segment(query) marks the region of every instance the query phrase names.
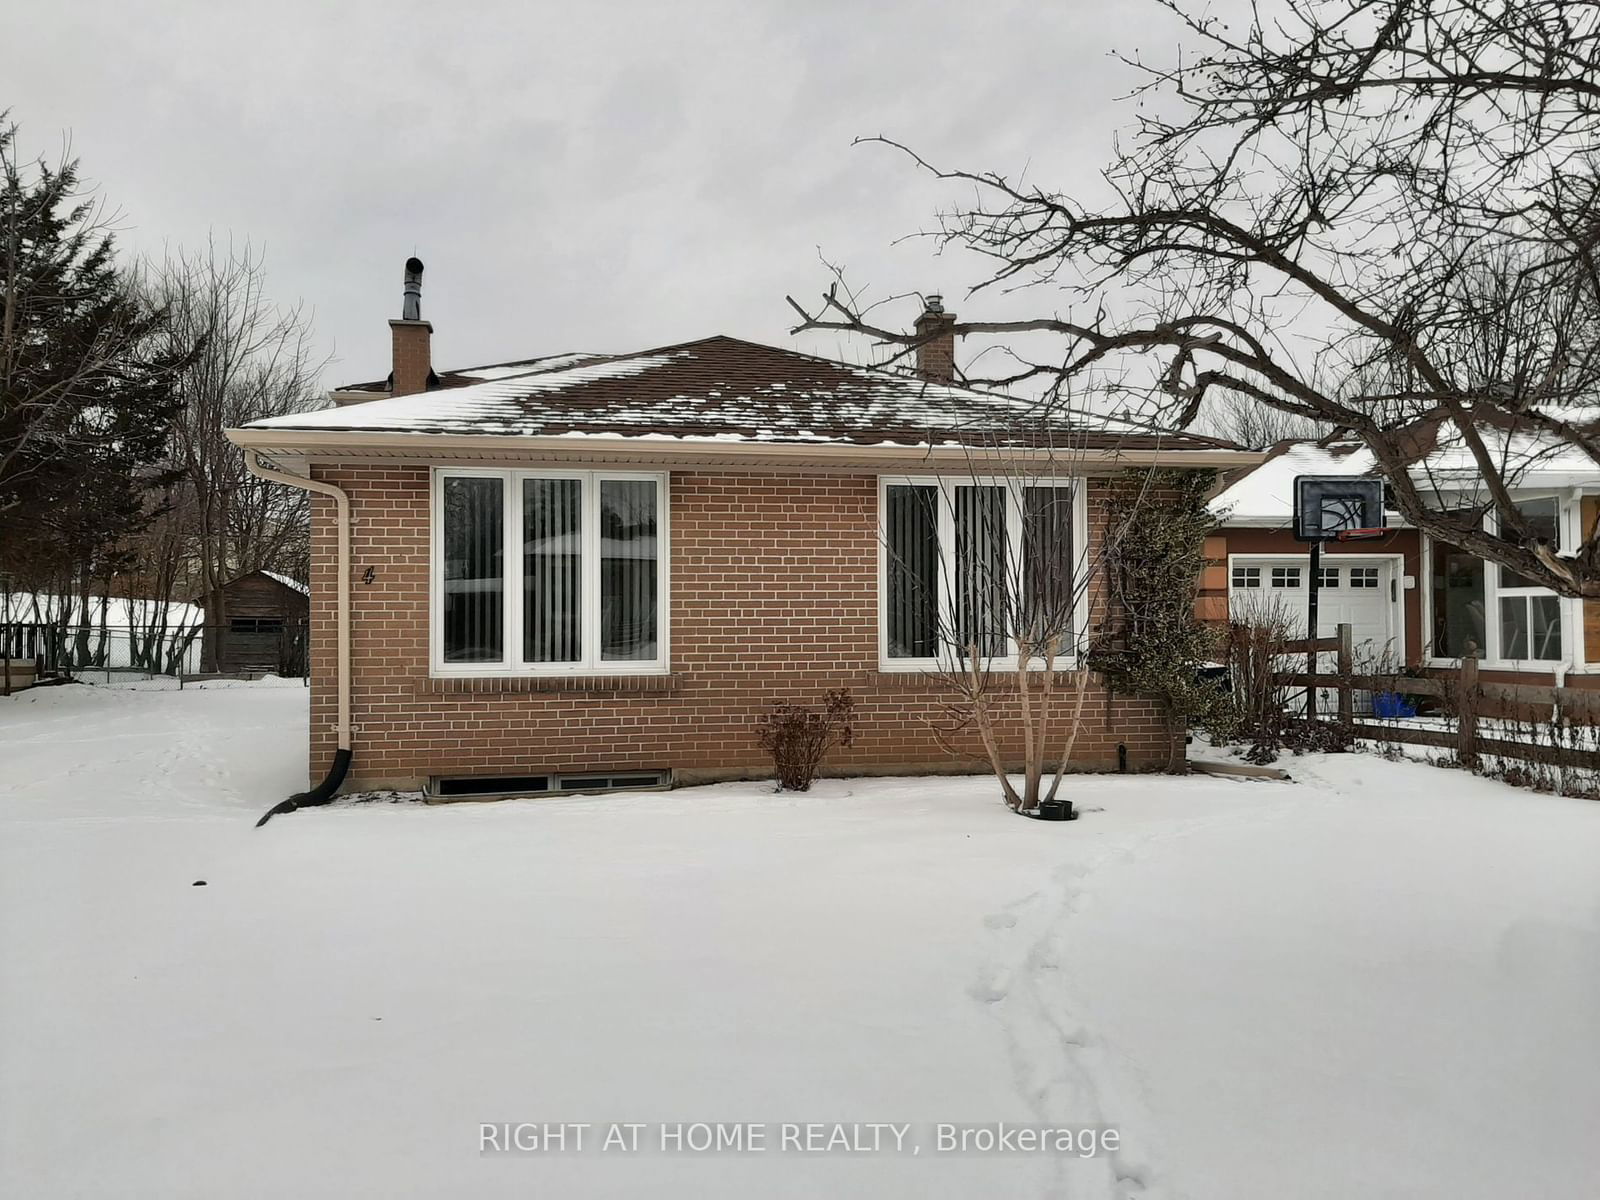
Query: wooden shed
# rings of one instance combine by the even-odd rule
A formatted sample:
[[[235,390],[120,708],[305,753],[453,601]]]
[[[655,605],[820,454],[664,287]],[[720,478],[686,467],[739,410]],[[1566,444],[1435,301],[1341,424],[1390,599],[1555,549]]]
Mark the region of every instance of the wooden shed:
[[[207,612],[203,635],[202,661],[223,673],[269,672],[286,675],[303,675],[306,663],[306,632],[309,613],[309,590],[305,585],[278,573],[261,570],[241,575],[224,584],[224,611],[219,621]]]

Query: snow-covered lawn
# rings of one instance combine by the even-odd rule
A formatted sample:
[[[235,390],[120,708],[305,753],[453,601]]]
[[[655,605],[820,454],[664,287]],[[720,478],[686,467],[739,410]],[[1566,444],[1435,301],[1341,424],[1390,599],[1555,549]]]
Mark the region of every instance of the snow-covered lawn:
[[[799,798],[744,784],[654,794],[477,805],[348,804],[251,827],[261,809],[304,784],[305,690],[251,687],[35,690],[0,702],[0,1188],[4,1196],[875,1196],[1505,1197],[1593,1195],[1600,1153],[1600,804],[1534,795],[1451,771],[1357,755],[1289,761],[1295,784],[1195,778],[1084,778],[1073,785],[1086,819],[1060,826],[1008,817],[980,779],[832,781]],[[936,1123],[1116,1127],[1121,1151],[1087,1161],[1038,1153],[940,1154]],[[801,1154],[780,1145],[782,1123],[911,1123],[903,1152]],[[480,1122],[592,1122],[584,1151],[480,1155]],[[762,1153],[661,1153],[660,1123],[761,1122],[770,1132]],[[598,1149],[609,1122],[645,1123],[638,1154]]]

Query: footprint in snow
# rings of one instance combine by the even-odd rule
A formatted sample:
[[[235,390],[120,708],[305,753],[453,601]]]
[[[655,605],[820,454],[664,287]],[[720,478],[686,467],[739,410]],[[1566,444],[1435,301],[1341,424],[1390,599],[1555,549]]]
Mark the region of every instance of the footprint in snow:
[[[983,917],[983,924],[988,928],[994,930],[1014,928],[1017,923],[1017,916],[1012,913],[996,913]]]
[[[1111,1160],[1117,1183],[1123,1190],[1123,1195],[1135,1194],[1143,1191],[1149,1187],[1153,1178],[1153,1172],[1149,1164],[1137,1159],[1129,1152],[1123,1149],[1112,1152]]]
[[[975,999],[986,1004],[993,1004],[1006,999],[1009,993],[1010,978],[1007,972],[1002,971],[992,976],[980,980],[969,989],[969,994]]]

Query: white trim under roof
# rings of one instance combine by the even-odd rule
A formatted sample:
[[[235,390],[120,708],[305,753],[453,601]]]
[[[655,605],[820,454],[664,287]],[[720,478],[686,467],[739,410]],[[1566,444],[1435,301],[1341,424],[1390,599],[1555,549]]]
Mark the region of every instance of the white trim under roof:
[[[1211,448],[1116,448],[1076,450],[1059,446],[1044,448],[883,443],[872,445],[838,442],[793,443],[712,437],[629,436],[607,433],[547,435],[402,433],[258,428],[227,429],[226,434],[235,445],[273,457],[298,456],[317,461],[382,460],[431,465],[445,461],[518,463],[544,457],[562,463],[582,460],[674,464],[747,464],[885,467],[917,465],[919,469],[969,470],[976,464],[1004,462],[1055,463],[1067,474],[1146,466],[1223,468],[1256,465],[1262,461],[1262,452]]]

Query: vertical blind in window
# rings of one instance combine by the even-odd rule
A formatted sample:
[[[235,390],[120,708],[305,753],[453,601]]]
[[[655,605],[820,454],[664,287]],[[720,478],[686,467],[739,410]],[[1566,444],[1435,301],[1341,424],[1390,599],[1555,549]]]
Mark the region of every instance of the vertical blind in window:
[[[523,652],[525,661],[532,663],[577,662],[582,656],[582,558],[581,479],[529,478],[523,480]]]
[[[974,646],[979,656],[997,656],[1007,653],[1006,606],[1008,591],[1007,558],[1006,490],[998,486],[959,486],[955,488],[956,577],[956,633],[962,653]]]
[[[561,473],[541,471],[460,472],[440,471],[436,495],[439,551],[435,563],[440,602],[434,616],[436,664],[518,671],[575,672],[626,662],[628,671],[655,671],[665,668],[665,523],[667,498],[660,477],[584,471]]]
[[[1023,532],[1022,545],[1028,626],[1036,639],[1056,634],[1057,652],[1069,652],[1075,601],[1073,559],[1073,489],[1069,487],[1030,487],[1024,490]],[[1042,654],[1045,648],[1041,643],[1036,650]]]
[[[601,659],[615,661],[653,660],[657,654],[658,503],[656,482],[649,480],[602,480],[599,485],[601,604]]]
[[[937,526],[938,489],[930,485],[889,485],[886,489],[885,531],[887,580],[887,653],[894,658],[935,658],[938,644],[937,611],[939,576],[939,550]]]
[[[1019,653],[1018,632],[1030,630],[1031,662],[1040,663],[1047,651],[1046,638],[1057,638],[1057,654],[1070,655],[1075,648],[1077,566],[1076,507],[1080,497],[1071,482],[1042,481],[1036,486],[1016,488],[999,483],[929,482],[885,483],[883,491],[884,589],[884,646],[887,659],[928,660],[971,652],[990,660]]]
[[[443,580],[443,657],[451,663],[497,662],[504,658],[504,523],[503,482],[500,478],[456,476],[444,479]]]

